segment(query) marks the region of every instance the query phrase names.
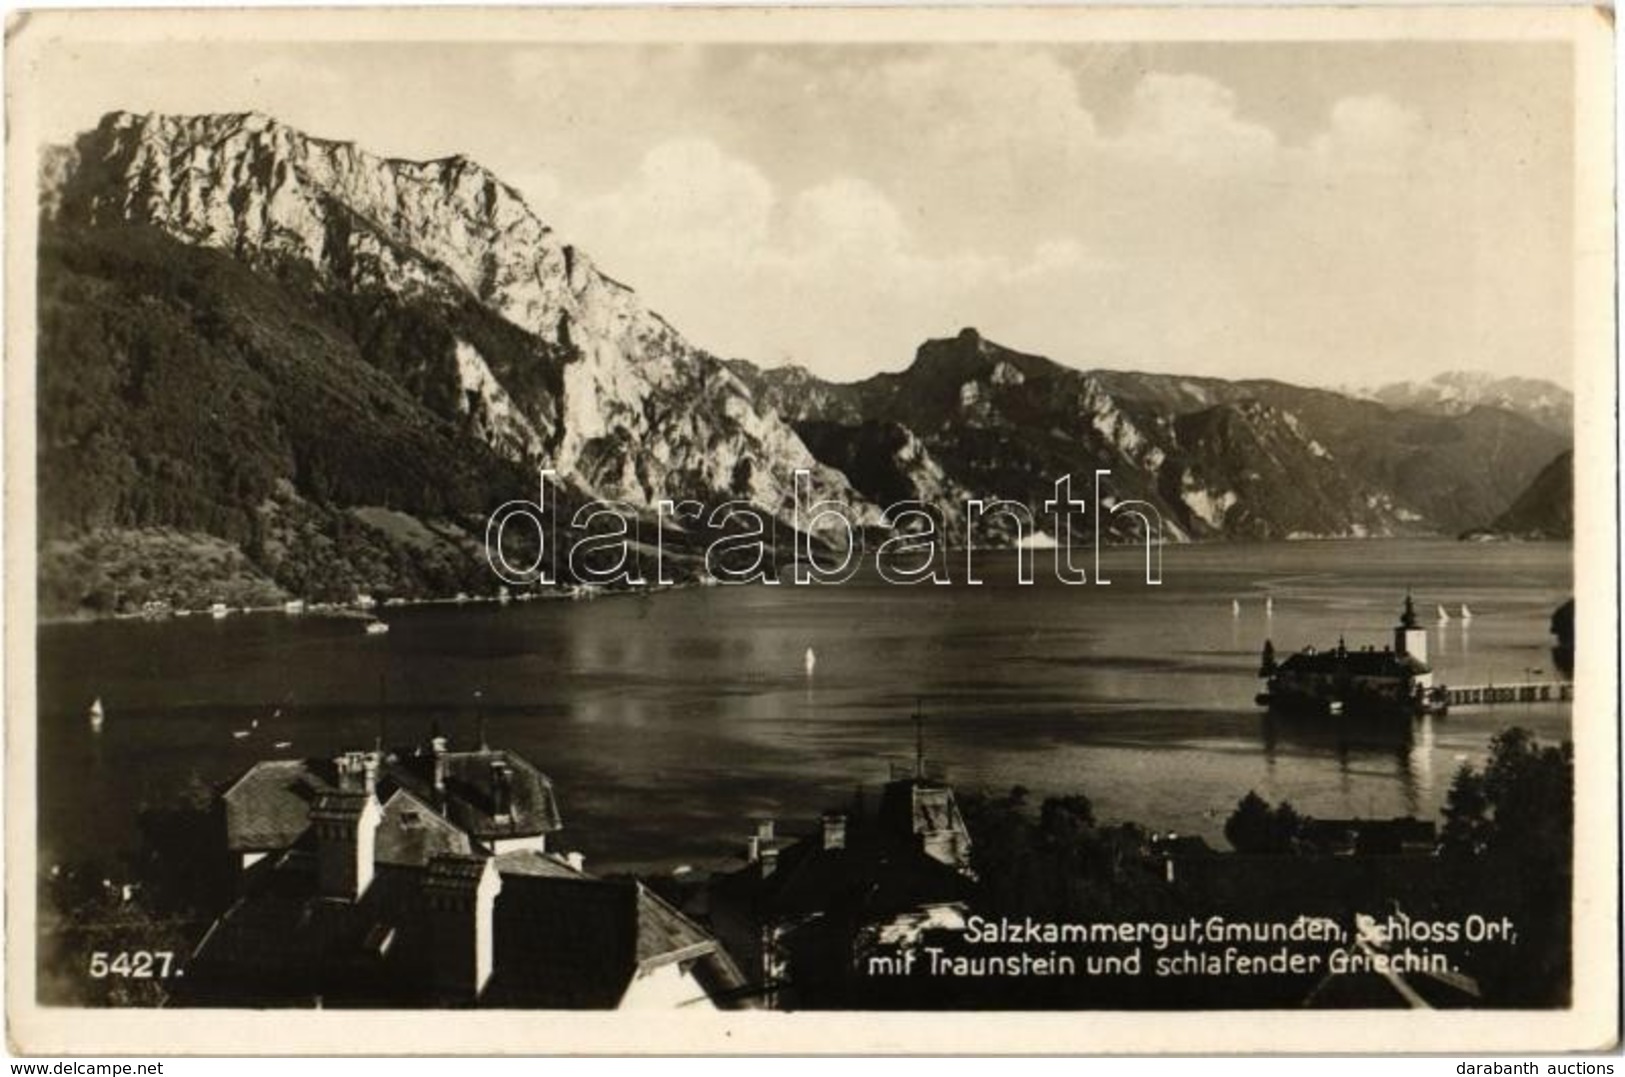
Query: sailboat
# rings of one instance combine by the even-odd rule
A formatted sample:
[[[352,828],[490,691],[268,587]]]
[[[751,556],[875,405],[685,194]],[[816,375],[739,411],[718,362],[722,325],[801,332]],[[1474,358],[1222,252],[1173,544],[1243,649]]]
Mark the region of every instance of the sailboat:
[[[89,721],[92,731],[99,732],[104,724],[105,714],[102,700],[98,696],[90,706],[88,713]]]
[[[1265,602],[1265,612],[1266,616],[1273,616],[1273,596],[1267,596]]]
[[[1467,622],[1473,620],[1473,615],[1469,607],[1465,603],[1460,606],[1460,618],[1463,622]]]
[[[1437,608],[1437,618],[1439,624],[1443,624],[1448,623],[1451,619],[1448,613],[1441,604]]]
[[[815,652],[810,645],[806,650],[804,658],[805,672],[807,677],[811,678],[814,674],[817,660]]]
[[[1232,615],[1238,618],[1241,614],[1241,605],[1239,600],[1232,600]]]

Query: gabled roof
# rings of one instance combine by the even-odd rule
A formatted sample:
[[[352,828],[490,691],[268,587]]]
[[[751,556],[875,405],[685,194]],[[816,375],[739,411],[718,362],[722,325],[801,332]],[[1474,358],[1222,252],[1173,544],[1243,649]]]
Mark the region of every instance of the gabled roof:
[[[923,834],[954,831],[968,836],[968,829],[958,810],[952,788],[940,783],[918,777],[890,782],[883,790],[879,825],[891,831],[894,837],[904,833]]]
[[[380,865],[360,901],[350,902],[317,897],[314,857],[302,850],[287,852],[256,878],[254,888],[216,921],[188,961],[185,982],[178,985],[187,1001],[308,1003],[318,997],[355,1003],[408,1004],[427,1000],[425,927],[419,911],[422,869]]]
[[[324,771],[324,761],[276,760],[256,763],[223,794],[228,848],[233,852],[255,852],[281,850],[295,843],[309,825],[310,813],[319,798],[337,790],[336,775]]]
[[[409,1006],[434,1004],[426,892],[468,886],[494,861],[481,857],[440,856],[428,866],[380,864],[366,893],[355,903],[317,897],[314,857],[305,849],[287,851],[252,878],[251,889],[214,924],[188,964],[182,999],[199,1004],[308,1004],[319,996],[328,1005],[360,1004]],[[545,854],[522,852],[495,857],[502,883],[493,912],[493,973],[480,1005],[537,1008],[613,1008],[638,976],[680,962],[696,981],[695,989],[726,1005],[741,998],[746,981],[714,937],[640,884],[590,877]]]
[[[491,841],[509,837],[531,837],[561,829],[562,823],[550,780],[520,754],[504,749],[443,752],[446,766],[445,820],[476,840]],[[337,769],[330,759],[264,761],[254,765],[224,793],[227,847],[235,853],[279,851],[295,844],[307,828],[318,801],[341,792]],[[394,754],[383,763],[376,791],[385,806],[403,789],[435,816],[434,758],[427,750],[420,754]],[[496,763],[506,768],[509,808],[505,819],[497,816]],[[435,828],[436,833],[423,835],[428,846],[443,852],[468,852]],[[389,859],[423,864],[427,857],[407,857],[402,853]],[[398,851],[412,844],[404,838],[390,846]]]
[[[466,832],[481,840],[537,836],[561,829],[562,824],[551,781],[524,757],[506,749],[485,748],[469,751],[448,751],[441,753],[445,772],[446,815]],[[384,767],[386,781],[395,783],[430,803],[437,799],[434,783],[435,756],[426,751],[415,754],[393,756]],[[506,818],[498,814],[497,772],[506,768],[508,805]]]
[[[971,883],[960,872],[917,848],[899,843],[864,840],[854,833],[846,846],[825,849],[820,834],[801,840],[779,854],[775,868],[763,878],[759,864],[752,863],[716,882],[725,901],[746,903],[758,917],[769,919],[792,918],[823,912],[843,912],[878,918],[929,905],[967,900]]]
[[[638,883],[635,957],[640,969],[646,971],[670,963],[698,956],[716,947],[715,939],[671,905],[642,884]]]
[[[685,963],[701,989],[716,999],[743,989],[745,979],[714,937],[639,883],[600,879],[580,873],[545,855],[524,853],[497,859],[504,883],[496,903],[497,965],[484,999],[488,1005],[554,1008],[609,1008],[618,1005],[637,976],[674,963]],[[519,871],[505,870],[504,860]]]
[[[500,853],[494,858],[500,875],[527,875],[551,878],[578,879],[588,877],[585,872],[576,869],[557,856],[528,849]]]
[[[375,839],[375,860],[379,863],[423,866],[437,856],[449,854],[468,855],[474,851],[469,836],[452,823],[438,815],[430,806],[405,789],[397,789],[383,806],[382,818]]]

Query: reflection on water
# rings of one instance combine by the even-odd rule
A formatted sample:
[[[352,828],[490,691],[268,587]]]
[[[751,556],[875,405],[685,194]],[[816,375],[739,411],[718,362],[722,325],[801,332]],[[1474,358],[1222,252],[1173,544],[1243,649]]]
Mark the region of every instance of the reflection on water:
[[[1268,765],[1284,750],[1295,755],[1320,755],[1336,761],[1340,788],[1348,795],[1354,788],[1354,780],[1361,772],[1389,776],[1398,783],[1399,802],[1404,814],[1417,815],[1430,814],[1444,791],[1435,796],[1434,767],[1437,745],[1434,716],[1374,718],[1352,718],[1345,716],[1313,718],[1267,714],[1260,722],[1260,738]]]
[[[454,739],[474,737],[477,690],[491,740],[523,751],[555,779],[569,844],[603,866],[706,861],[732,848],[751,815],[811,819],[912,753],[915,700],[925,709],[927,750],[961,787],[1088,793],[1101,816],[1222,839],[1223,819],[1247,790],[1318,816],[1434,814],[1460,761],[1482,759],[1490,735],[1515,721],[1550,739],[1569,735],[1567,705],[1496,707],[1394,726],[1336,720],[1288,721],[1261,715],[1253,704],[1260,647],[1268,637],[1281,655],[1346,634],[1351,646],[1387,640],[1408,581],[1425,603],[1472,604],[1476,621],[1432,633],[1440,681],[1510,680],[1547,661],[1549,615],[1572,588],[1568,546],[1526,543],[1489,549],[1446,542],[1325,543],[1169,548],[1161,587],[1136,582],[1133,552],[1109,566],[1111,587],[1015,586],[1008,562],[991,556],[979,587],[890,587],[870,577],[833,587],[716,587],[580,602],[390,609],[390,634],[368,638],[351,623],[276,616],[45,627],[39,637],[41,843],[46,858],[128,845],[139,805],[160,803],[189,780],[227,781],[257,758],[332,753],[374,741],[382,708],[390,740],[410,743],[438,721]],[[83,715],[97,695],[109,710],[104,732],[92,736]],[[251,737],[231,737],[259,719]]]

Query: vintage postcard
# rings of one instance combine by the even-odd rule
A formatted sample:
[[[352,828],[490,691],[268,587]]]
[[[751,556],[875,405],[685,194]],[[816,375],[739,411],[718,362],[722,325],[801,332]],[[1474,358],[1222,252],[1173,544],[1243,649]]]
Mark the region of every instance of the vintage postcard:
[[[21,1053],[1588,1051],[1618,1041],[1619,826],[1611,15],[1581,8],[479,9],[20,12],[9,21],[6,60],[6,1003],[11,1046]]]

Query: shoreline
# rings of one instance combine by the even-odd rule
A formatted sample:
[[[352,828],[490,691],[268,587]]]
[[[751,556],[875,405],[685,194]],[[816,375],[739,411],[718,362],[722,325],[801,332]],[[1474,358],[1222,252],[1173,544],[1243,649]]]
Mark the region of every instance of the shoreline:
[[[694,576],[674,583],[621,586],[584,584],[511,594],[507,599],[493,594],[392,598],[368,606],[351,603],[308,604],[301,612],[289,612],[283,604],[229,608],[229,616],[275,613],[290,617],[325,617],[335,619],[360,619],[379,616],[375,611],[417,606],[519,604],[535,601],[566,601],[621,596],[647,596],[667,591],[713,586],[746,586],[750,584]],[[1278,539],[1218,539],[1164,542],[1164,547],[1210,549],[1285,546],[1345,542],[1363,545],[1391,542],[1415,542],[1460,545],[1574,545],[1571,538],[1532,538],[1520,536],[1452,536],[1424,535],[1287,537]],[[151,614],[138,611],[108,613],[81,609],[35,616],[35,628],[81,625],[119,621],[165,621],[194,616],[212,618],[211,610],[207,607]],[[1056,546],[1021,545],[952,547],[948,553],[1040,555],[1052,552]],[[1136,550],[1138,543],[1112,543],[1110,549]],[[864,562],[873,562],[872,554]]]

